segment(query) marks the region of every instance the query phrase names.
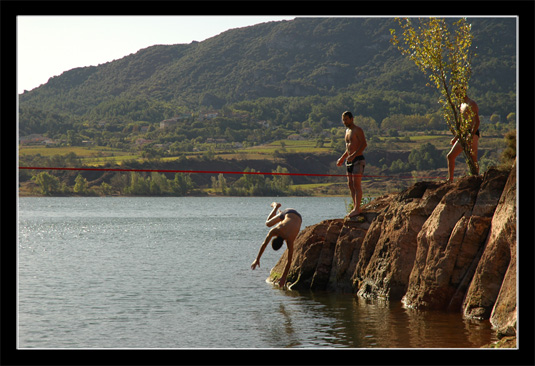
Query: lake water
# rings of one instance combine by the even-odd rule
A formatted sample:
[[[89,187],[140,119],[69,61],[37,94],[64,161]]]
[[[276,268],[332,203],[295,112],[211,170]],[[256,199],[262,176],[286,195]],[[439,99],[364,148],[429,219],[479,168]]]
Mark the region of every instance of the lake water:
[[[56,348],[305,348],[474,348],[495,341],[489,321],[466,321],[458,314],[416,311],[402,308],[399,302],[382,302],[359,299],[349,294],[284,291],[264,282],[285,248],[275,252],[268,246],[261,260],[261,267],[252,272],[250,267],[267,232],[264,222],[271,209],[269,204],[275,200],[282,203],[282,208],[295,207],[303,216],[303,228],[329,218],[344,217],[348,198],[238,198],[234,197],[134,198],[123,197],[89,198],[19,198],[18,277],[18,348]]]

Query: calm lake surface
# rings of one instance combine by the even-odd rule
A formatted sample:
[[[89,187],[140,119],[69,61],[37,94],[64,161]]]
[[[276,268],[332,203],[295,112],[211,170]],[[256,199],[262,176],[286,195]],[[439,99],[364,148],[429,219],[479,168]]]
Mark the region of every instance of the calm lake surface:
[[[151,198],[110,197],[102,198],[47,198],[19,197],[18,260],[18,348],[360,348],[475,348],[496,340],[489,322],[463,320],[460,314],[416,311],[402,308],[400,302],[382,302],[359,299],[349,294],[283,291],[265,282],[271,268],[276,264],[284,249],[275,252],[268,246],[261,260],[261,267],[252,272],[250,267],[267,232],[264,223],[273,201],[282,202],[282,208],[296,208],[303,216],[303,228],[330,218],[344,217],[348,198],[239,198],[215,197]]]

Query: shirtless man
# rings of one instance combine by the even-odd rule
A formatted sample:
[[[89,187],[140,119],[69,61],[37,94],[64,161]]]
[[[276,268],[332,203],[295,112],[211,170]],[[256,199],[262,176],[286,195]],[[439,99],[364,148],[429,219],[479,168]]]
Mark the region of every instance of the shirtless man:
[[[347,111],[342,114],[342,121],[346,128],[345,138],[346,146],[346,150],[342,156],[337,160],[337,166],[341,166],[346,159],[347,176],[348,178],[348,184],[353,202],[353,209],[348,215],[348,217],[353,217],[359,215],[361,212],[360,208],[362,197],[361,179],[365,166],[365,159],[362,154],[367,145],[364,133],[362,129],[354,124],[354,119],[352,113]]]
[[[461,104],[460,111],[464,118],[470,118],[470,114],[473,114],[472,119],[472,129],[471,133],[472,137],[472,157],[477,167],[478,155],[478,143],[480,135],[479,128],[480,123],[479,116],[479,111],[477,103],[466,95],[466,89],[459,89],[458,95],[463,98],[463,103]],[[455,161],[457,157],[463,150],[461,143],[458,140],[458,136],[455,136],[451,141],[451,145],[453,145],[450,151],[447,155],[448,169],[449,175],[448,182],[453,182],[454,177]]]
[[[278,250],[282,245],[284,240],[286,240],[288,251],[288,259],[283,273],[278,281],[278,285],[282,288],[284,287],[291,263],[293,254],[293,244],[300,230],[302,219],[301,215],[295,209],[287,209],[281,212],[279,209],[282,204],[274,202],[270,205],[273,208],[266,221],[266,226],[271,227],[277,224],[277,226],[273,227],[268,233],[260,249],[256,259],[254,261],[251,266],[252,271],[258,266],[260,266],[260,259],[267,245],[274,236],[272,244],[273,250]]]

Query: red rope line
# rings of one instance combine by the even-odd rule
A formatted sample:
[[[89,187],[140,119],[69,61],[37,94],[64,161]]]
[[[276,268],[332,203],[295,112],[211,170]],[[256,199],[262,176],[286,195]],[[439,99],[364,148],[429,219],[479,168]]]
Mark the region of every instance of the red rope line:
[[[193,170],[175,170],[153,169],[130,169],[108,168],[84,168],[62,167],[27,167],[19,166],[19,169],[28,170],[47,170],[80,171],[103,171],[126,172],[148,172],[171,173],[186,173],[209,174],[227,174],[250,175],[269,175],[292,176],[304,176],[327,177],[346,177],[346,174],[325,174],[303,173],[260,172],[217,171]],[[363,178],[368,178],[413,179],[445,179],[444,177],[424,176],[415,177],[413,176],[394,176],[372,175],[362,175]]]

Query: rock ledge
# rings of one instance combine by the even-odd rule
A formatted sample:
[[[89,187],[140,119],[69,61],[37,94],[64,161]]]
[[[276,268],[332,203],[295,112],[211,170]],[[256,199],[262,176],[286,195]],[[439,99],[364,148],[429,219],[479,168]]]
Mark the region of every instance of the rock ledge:
[[[516,247],[516,165],[509,172],[491,168],[482,176],[461,178],[455,183],[420,182],[399,193],[382,196],[365,205],[363,214],[350,220],[329,219],[303,229],[296,240],[294,258],[288,277],[289,288],[293,290],[311,289],[353,293],[358,296],[400,301],[408,308],[459,311],[467,318],[489,319],[499,336],[516,337]],[[287,257],[286,251],[272,270],[268,282],[275,281],[282,271]]]

